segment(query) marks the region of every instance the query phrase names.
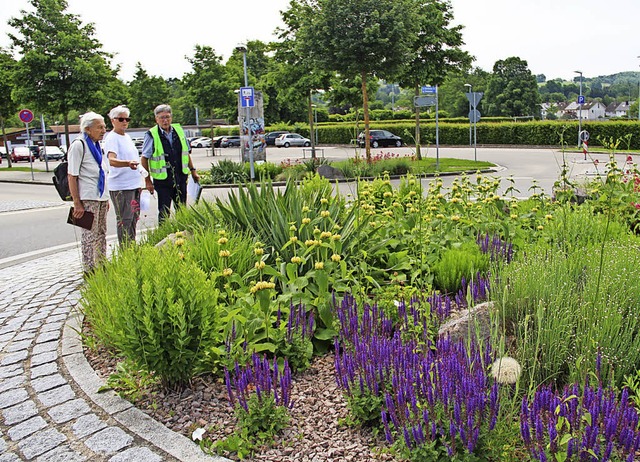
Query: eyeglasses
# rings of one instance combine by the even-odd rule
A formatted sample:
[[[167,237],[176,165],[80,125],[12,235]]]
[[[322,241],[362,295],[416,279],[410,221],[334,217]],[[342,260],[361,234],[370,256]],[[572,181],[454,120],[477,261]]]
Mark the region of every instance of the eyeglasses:
[[[157,118],[161,120],[167,120],[172,118],[172,115],[170,114],[168,115],[158,115]]]
[[[131,120],[131,118],[127,117],[118,117],[114,119],[117,120],[122,123],[125,122],[130,122]]]

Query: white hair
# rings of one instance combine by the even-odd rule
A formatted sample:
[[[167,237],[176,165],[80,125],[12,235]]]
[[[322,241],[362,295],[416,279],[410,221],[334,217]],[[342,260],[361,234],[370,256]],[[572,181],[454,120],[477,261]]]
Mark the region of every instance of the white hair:
[[[154,110],[154,116],[156,116],[161,113],[166,112],[172,114],[172,109],[170,105],[166,104],[159,104]]]
[[[112,119],[116,118],[122,114],[125,114],[125,118],[130,116],[130,111],[128,107],[123,105],[119,105],[110,110],[109,114],[109,118]]]
[[[89,128],[93,126],[96,121],[100,121],[104,123],[104,119],[103,116],[94,112],[87,112],[81,116],[80,123],[80,128],[83,133]]]

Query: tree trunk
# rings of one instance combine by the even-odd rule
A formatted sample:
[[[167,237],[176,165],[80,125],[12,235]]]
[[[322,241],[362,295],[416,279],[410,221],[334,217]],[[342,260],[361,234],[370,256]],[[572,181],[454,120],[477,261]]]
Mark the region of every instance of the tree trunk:
[[[415,132],[416,154],[416,160],[422,160],[421,152],[421,148],[420,125],[420,108],[415,106]],[[416,84],[415,91],[415,95],[418,96],[420,95],[420,88]]]
[[[1,126],[4,143],[5,151],[6,151],[7,159],[8,164],[7,167],[10,168],[12,167],[10,154],[9,151],[8,144],[8,140],[6,134],[4,122],[4,117],[0,117],[0,124]]]
[[[364,70],[361,72],[362,84],[363,102],[364,124],[365,148],[367,164],[371,162],[370,132],[369,125],[369,120],[368,99],[366,73]]]
[[[69,113],[65,112],[63,117],[64,117],[65,134],[65,138],[67,153],[70,146],[69,129],[69,125],[68,114]]]

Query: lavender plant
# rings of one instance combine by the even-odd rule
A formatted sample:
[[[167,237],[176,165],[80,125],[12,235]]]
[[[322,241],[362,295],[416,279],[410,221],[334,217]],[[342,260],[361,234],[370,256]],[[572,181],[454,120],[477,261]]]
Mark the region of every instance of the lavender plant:
[[[216,443],[217,449],[237,452],[240,457],[251,454],[255,448],[261,445],[271,444],[278,433],[285,428],[289,420],[288,410],[294,405],[291,399],[291,372],[286,358],[281,368],[275,358],[272,363],[264,356],[253,354],[249,365],[242,369],[237,362],[232,372],[225,368],[224,375],[230,402],[235,410],[239,429],[227,439]]]
[[[424,329],[410,329],[410,324],[419,325],[425,318],[416,314],[419,311],[415,302],[408,307],[401,303],[399,318],[405,321],[395,327],[375,305],[363,307],[360,313],[353,298],[346,297],[336,311],[340,322],[340,341],[336,340],[335,367],[338,386],[344,390],[352,405],[352,410],[368,423],[376,423],[374,406],[378,402],[378,411],[387,441],[391,444],[397,441],[405,457],[421,447],[439,445],[450,457],[456,453],[473,453],[478,448],[482,434],[494,428],[499,411],[498,383],[490,379],[487,372],[493,354],[489,346],[480,349],[474,339],[467,349],[466,342],[455,342],[445,337],[436,341],[424,337]],[[354,403],[361,407],[353,409]]]
[[[531,399],[523,398],[520,416],[520,424],[521,436],[532,457],[540,462],[549,460],[560,461],[596,460],[604,462],[611,460],[624,460],[631,462],[635,460],[635,453],[640,447],[640,436],[638,411],[629,399],[628,391],[625,387],[619,397],[614,388],[601,385],[591,385],[587,382],[581,391],[579,384],[568,385],[560,392],[555,391],[548,385],[537,390]]]

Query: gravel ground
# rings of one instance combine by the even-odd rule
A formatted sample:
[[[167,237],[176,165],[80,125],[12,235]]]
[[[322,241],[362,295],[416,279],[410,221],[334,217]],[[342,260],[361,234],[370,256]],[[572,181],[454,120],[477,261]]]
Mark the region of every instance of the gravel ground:
[[[294,405],[289,426],[277,439],[273,447],[264,449],[246,461],[284,462],[393,461],[397,460],[384,450],[384,442],[366,430],[349,427],[342,422],[348,415],[347,403],[334,380],[333,353],[314,359],[309,370],[293,376],[293,389],[291,394]],[[208,429],[205,437],[215,441],[222,439],[234,431],[236,422],[228,401],[225,383],[208,375],[193,379],[190,386],[179,392],[156,389],[136,401],[136,406],[169,428],[190,438],[193,431],[199,427]],[[117,359],[107,351],[85,349],[85,355],[92,366],[101,377],[105,379],[114,372]],[[233,454],[222,454],[228,458],[238,460]]]

